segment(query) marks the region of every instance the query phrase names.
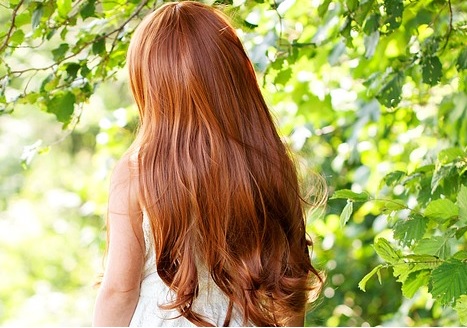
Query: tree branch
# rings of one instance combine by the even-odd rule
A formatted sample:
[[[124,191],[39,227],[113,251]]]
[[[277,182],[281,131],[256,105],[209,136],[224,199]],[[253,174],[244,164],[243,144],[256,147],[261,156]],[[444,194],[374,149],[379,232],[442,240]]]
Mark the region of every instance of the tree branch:
[[[274,0],[272,6],[279,20],[279,37],[278,48],[285,46],[280,42],[282,42],[283,34],[283,17],[278,10],[278,5],[276,1],[277,0]]]
[[[124,28],[132,19],[138,15],[143,8],[150,0],[143,0],[138,6],[132,14],[117,28],[96,38],[93,40],[85,43],[74,52],[71,54],[47,66],[36,68],[33,67],[21,70],[12,71],[0,77],[1,79],[8,75],[15,75],[19,76],[26,72],[33,71],[43,71],[48,70],[52,68],[57,65],[59,65],[65,61],[70,59],[76,56],[82,52],[86,48],[97,41],[104,39],[116,33],[121,32]],[[113,50],[113,46],[111,50]]]
[[[7,46],[13,31],[15,27],[15,22],[17,13],[22,4],[23,4],[24,0],[20,0],[16,7],[14,9],[12,13],[12,19],[10,27],[6,35],[5,34],[5,39],[3,43],[0,47],[0,54]]]
[[[448,31],[446,35],[446,40],[441,52],[443,52],[447,46],[453,29],[453,12],[451,0],[448,0],[449,16],[449,24]]]

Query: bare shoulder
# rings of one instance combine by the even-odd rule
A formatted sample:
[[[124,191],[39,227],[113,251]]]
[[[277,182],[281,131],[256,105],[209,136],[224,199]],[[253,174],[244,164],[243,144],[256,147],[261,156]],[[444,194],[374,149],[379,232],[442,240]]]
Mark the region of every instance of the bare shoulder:
[[[101,310],[113,305],[116,311],[124,311],[128,305],[132,311],[138,298],[142,272],[144,265],[144,257],[145,251],[144,234],[142,228],[142,214],[138,203],[136,194],[138,189],[138,176],[134,174],[134,166],[129,157],[125,155],[116,163],[111,176],[107,219],[108,243],[107,262],[100,293],[96,315],[97,320],[103,315]],[[116,305],[115,300],[121,302]],[[114,312],[111,318],[115,318]],[[132,296],[130,301],[128,295]],[[128,302],[133,302],[130,306]]]
[[[112,172],[111,180],[111,184],[116,183],[127,183],[134,179],[136,183],[137,181],[138,170],[137,155],[135,154],[125,154],[118,160]]]
[[[109,212],[124,214],[128,214],[139,211],[139,200],[138,202],[139,184],[138,170],[137,155],[125,154],[116,164],[112,172],[110,181],[109,202]]]

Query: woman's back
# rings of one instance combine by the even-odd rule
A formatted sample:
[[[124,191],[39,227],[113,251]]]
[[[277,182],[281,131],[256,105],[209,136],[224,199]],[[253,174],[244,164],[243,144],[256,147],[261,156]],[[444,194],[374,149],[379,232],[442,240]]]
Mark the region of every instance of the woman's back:
[[[145,264],[142,277],[140,296],[137,306],[131,321],[130,326],[144,327],[189,327],[195,325],[181,315],[175,310],[164,310],[159,307],[160,304],[166,304],[173,301],[174,295],[170,289],[161,279],[157,273],[156,266],[153,235],[148,216],[143,214],[143,222],[142,227],[144,235],[145,251]],[[209,322],[216,326],[222,326],[229,306],[229,301],[225,294],[220,290],[210,277],[207,270],[205,269],[200,271],[199,288],[200,292],[198,297],[195,301],[193,306],[195,311],[207,318]],[[242,315],[238,310],[234,310],[229,326],[244,326]]]

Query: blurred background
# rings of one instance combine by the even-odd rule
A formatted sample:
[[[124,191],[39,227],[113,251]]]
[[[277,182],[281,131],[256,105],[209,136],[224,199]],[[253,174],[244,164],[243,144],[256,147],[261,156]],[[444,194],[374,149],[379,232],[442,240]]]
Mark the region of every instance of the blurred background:
[[[132,141],[137,123],[137,111],[129,93],[124,54],[131,34],[141,17],[162,1],[81,0],[37,1],[1,0],[0,5],[0,308],[0,324],[6,326],[90,326],[96,290],[93,286],[102,270],[105,241],[105,218],[109,175],[115,163]],[[420,190],[436,191],[431,182],[412,178],[412,184],[390,184],[384,178],[393,171],[408,175],[422,167],[436,173],[437,157],[442,149],[457,147],[460,151],[456,183],[463,184],[467,123],[466,66],[467,9],[464,1],[341,0],[219,1],[233,21],[258,72],[258,79],[284,140],[293,151],[299,165],[305,191],[313,191],[312,171],[326,178],[329,196],[339,189],[350,189],[356,193],[366,192],[376,198],[395,198],[418,207]],[[330,199],[325,207],[308,211],[307,228],[314,242],[313,264],[328,275],[323,292],[307,313],[306,326],[460,326],[459,312],[435,300],[429,292],[429,283],[422,284],[408,298],[390,267],[380,271],[380,283],[375,276],[366,283],[366,292],[357,286],[366,274],[384,262],[372,246],[376,237],[392,240],[395,221],[405,216],[403,212],[394,215],[371,202],[356,203],[347,215],[340,215],[349,202],[344,199]],[[465,230],[451,245],[458,250],[465,250]]]

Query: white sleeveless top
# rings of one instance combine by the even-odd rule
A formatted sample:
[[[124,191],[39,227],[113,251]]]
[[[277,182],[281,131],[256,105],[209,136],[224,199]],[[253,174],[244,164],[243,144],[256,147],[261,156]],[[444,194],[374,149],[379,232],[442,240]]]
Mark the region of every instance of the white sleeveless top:
[[[139,300],[129,326],[182,327],[193,327],[195,325],[185,318],[181,316],[177,310],[163,310],[159,306],[170,302],[173,298],[174,294],[169,288],[161,279],[156,270],[154,244],[154,240],[148,216],[143,214],[143,221],[142,226],[144,235],[145,247],[145,264],[143,272]],[[193,302],[193,310],[208,319],[207,321],[219,326],[223,325],[227,311],[229,302],[225,295],[214,282],[206,270],[199,272],[199,293],[197,298]],[[230,322],[230,326],[243,326],[242,314],[234,307]]]

